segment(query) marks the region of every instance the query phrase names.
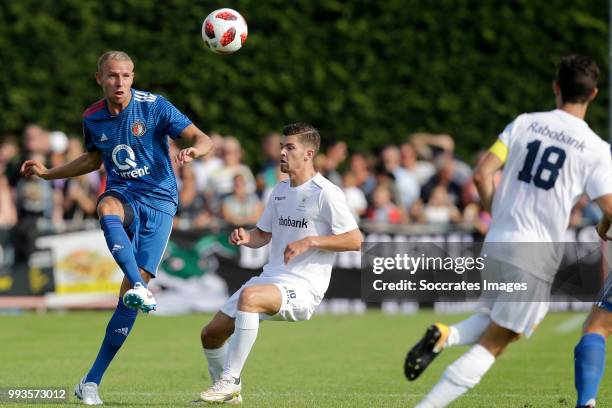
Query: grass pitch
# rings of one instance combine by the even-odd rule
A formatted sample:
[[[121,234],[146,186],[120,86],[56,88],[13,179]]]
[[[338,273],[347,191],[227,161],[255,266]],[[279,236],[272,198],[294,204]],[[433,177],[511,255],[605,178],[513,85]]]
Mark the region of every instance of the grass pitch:
[[[430,311],[407,316],[370,312],[364,315],[315,315],[311,321],[302,323],[264,322],[260,327],[259,336],[243,373],[243,407],[413,407],[438,379],[445,367],[468,348],[458,347],[446,350],[416,382],[404,380],[402,368],[405,353],[422,335],[427,325],[436,320],[453,323],[465,316],[436,316]],[[199,331],[212,315],[192,315],[176,317],[157,317],[140,315],[135,328],[106,373],[99,392],[106,406],[137,407],[195,406],[190,403],[210,383],[199,339]],[[18,315],[0,315],[0,387],[68,387],[70,395],[68,407],[80,404],[72,395],[73,386],[89,368],[97,353],[110,312],[74,312]],[[477,387],[456,402],[452,407],[574,407],[575,399],[573,384],[573,348],[580,335],[580,322],[585,315],[551,313],[531,339],[513,343]],[[598,406],[612,406],[612,374],[609,369],[601,384]],[[36,404],[42,406],[56,407],[60,404]]]

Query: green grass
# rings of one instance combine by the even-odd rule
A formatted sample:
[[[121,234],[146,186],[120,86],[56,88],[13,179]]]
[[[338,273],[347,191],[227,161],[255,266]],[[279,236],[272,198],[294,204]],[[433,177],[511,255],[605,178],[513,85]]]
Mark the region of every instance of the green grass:
[[[438,379],[445,367],[465,351],[465,346],[446,350],[416,382],[410,383],[403,378],[402,365],[406,351],[422,334],[426,326],[436,319],[454,323],[464,316],[435,316],[429,311],[412,316],[390,315],[372,312],[361,316],[318,316],[304,323],[264,322],[260,328],[259,336],[243,373],[244,407],[413,407]],[[188,406],[210,382],[199,340],[199,329],[210,319],[211,315],[189,315],[177,317],[140,316],[134,330],[104,377],[100,393],[107,406]],[[97,352],[110,312],[81,312],[62,314],[58,313],[0,316],[0,386],[39,387],[68,386],[71,397],[68,406],[79,404],[72,395],[73,386],[89,368]],[[558,333],[555,329],[576,314],[549,314],[532,338],[511,345],[478,386],[451,407],[574,407],[573,370],[573,348],[580,335],[578,328],[566,333]],[[603,379],[598,406],[612,406],[612,375],[609,371]]]

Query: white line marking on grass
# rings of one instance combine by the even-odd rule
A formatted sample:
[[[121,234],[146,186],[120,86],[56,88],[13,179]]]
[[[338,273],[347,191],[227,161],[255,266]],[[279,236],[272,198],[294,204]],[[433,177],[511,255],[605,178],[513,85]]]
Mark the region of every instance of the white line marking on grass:
[[[580,314],[571,317],[555,327],[554,331],[557,333],[568,333],[572,331],[581,326],[584,321],[586,317],[586,314]]]

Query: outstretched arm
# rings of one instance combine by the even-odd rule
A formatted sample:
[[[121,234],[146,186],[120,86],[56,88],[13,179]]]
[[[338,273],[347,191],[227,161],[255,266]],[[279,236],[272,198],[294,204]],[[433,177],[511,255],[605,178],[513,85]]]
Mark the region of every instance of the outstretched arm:
[[[294,242],[287,245],[284,252],[284,261],[286,265],[289,262],[295,257],[303,253],[309,249],[314,248],[321,250],[337,252],[348,251],[355,251],[360,250],[363,239],[362,233],[358,228],[344,233],[335,235],[321,236],[310,236]]]
[[[182,131],[180,135],[183,138],[189,139],[193,141],[193,146],[183,149],[177,154],[176,158],[178,165],[183,165],[209,153],[213,147],[213,142],[207,135],[194,125],[192,123]]]
[[[35,175],[46,180],[59,179],[74,177],[89,173],[90,172],[99,169],[102,163],[100,152],[95,151],[93,152],[87,152],[73,160],[63,165],[49,169],[40,162],[36,160],[27,160],[22,164],[20,172],[22,176],[30,176]]]
[[[243,245],[252,248],[258,248],[264,246],[270,242],[272,234],[270,232],[266,232],[256,227],[248,231],[243,228],[238,228],[232,231],[229,238],[229,242],[234,245]]]

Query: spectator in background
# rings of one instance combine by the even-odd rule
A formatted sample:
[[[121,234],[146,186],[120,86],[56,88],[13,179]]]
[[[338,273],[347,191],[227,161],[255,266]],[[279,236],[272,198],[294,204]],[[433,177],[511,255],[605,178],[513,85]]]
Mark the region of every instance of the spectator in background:
[[[409,142],[405,142],[400,146],[401,164],[403,168],[415,175],[416,179],[420,186],[424,185],[435,173],[435,167],[433,163],[425,160],[417,160],[417,152],[413,145]]]
[[[400,165],[401,159],[401,155],[398,147],[394,145],[388,145],[382,150],[381,155],[383,163],[387,171],[393,174],[395,179],[395,184],[401,196],[401,204],[403,207],[404,211],[408,211],[416,200],[419,198],[420,192],[420,188],[416,176]]]
[[[325,152],[326,162],[325,161],[324,173],[320,173],[325,177],[328,178],[331,182],[338,186],[342,187],[342,178],[339,172],[339,166],[346,160],[348,152],[346,143],[344,141],[336,140],[332,140],[327,145]]]
[[[204,156],[193,162],[193,169],[198,192],[205,192],[206,190],[212,174],[219,170],[223,165],[223,146],[224,140],[223,136],[218,133],[212,133],[210,137],[213,143],[213,153]]]
[[[234,226],[247,226],[256,224],[263,211],[263,207],[260,201],[255,194],[248,193],[245,179],[241,174],[237,174],[234,178],[234,192],[223,199],[222,208],[223,219]]]
[[[351,157],[349,167],[351,173],[355,180],[355,185],[361,189],[366,196],[371,195],[376,185],[376,179],[371,170],[371,158],[363,152],[354,152]]]
[[[454,157],[455,147],[455,143],[451,135],[445,134],[414,133],[410,136],[409,140],[417,151],[420,156],[431,162],[435,162],[440,155],[450,155],[454,159],[453,174],[453,179],[457,184],[462,185],[471,177],[472,170],[468,164]]]
[[[598,223],[602,216],[602,213],[600,209],[594,202],[590,201],[587,195],[583,194],[572,209],[570,216],[569,227],[579,227],[587,225],[594,225]]]
[[[0,141],[0,172],[6,176],[8,184],[12,187],[16,186],[19,176],[19,170],[21,161],[19,145],[17,137],[11,134],[5,134]]]
[[[343,174],[343,189],[349,209],[357,221],[359,221],[361,217],[366,215],[368,204],[364,193],[356,184],[356,179],[353,173],[348,171]]]
[[[49,132],[35,124],[28,124],[24,130],[24,143],[26,154],[35,154],[45,157],[48,155],[51,149]]]
[[[321,175],[325,174],[325,166],[327,161],[327,157],[322,153],[318,153],[315,157],[314,162],[313,160],[313,165],[316,172],[321,174]]]
[[[179,176],[181,180],[181,188],[179,191],[179,202],[176,215],[173,224],[176,228],[185,230],[191,228],[203,228],[211,225],[213,221],[213,217],[208,209],[204,194],[200,193],[197,189],[195,174],[194,170],[192,166],[183,166],[179,168]]]
[[[270,133],[264,139],[262,147],[266,158],[256,178],[257,191],[260,197],[264,197],[264,192],[273,187],[278,183],[279,164],[280,152],[280,145],[281,137],[279,133]]]
[[[231,136],[225,136],[223,146],[223,166],[213,173],[210,180],[210,190],[215,201],[220,203],[224,197],[232,193],[234,186],[234,177],[239,174],[243,176],[246,184],[246,190],[249,195],[255,192],[255,179],[249,167],[241,163],[243,153],[242,148],[238,140]]]
[[[14,226],[17,222],[17,212],[14,204],[13,197],[13,193],[7,178],[0,171],[0,228],[5,228]]]
[[[453,205],[459,208],[462,208],[461,197],[462,187],[453,179],[454,167],[455,163],[451,153],[445,153],[440,155],[436,160],[436,165],[437,171],[435,175],[431,177],[429,181],[422,187],[421,194],[421,198],[424,203],[428,203],[434,189],[439,186],[445,188],[450,199]]]
[[[462,221],[461,213],[451,200],[446,188],[441,185],[437,185],[432,191],[429,200],[423,207],[417,219],[421,222],[439,225],[456,224]]]
[[[376,186],[372,194],[372,206],[368,209],[367,218],[370,221],[381,224],[399,224],[403,222],[403,215],[398,206],[392,201],[392,193],[388,185],[382,184]]]

